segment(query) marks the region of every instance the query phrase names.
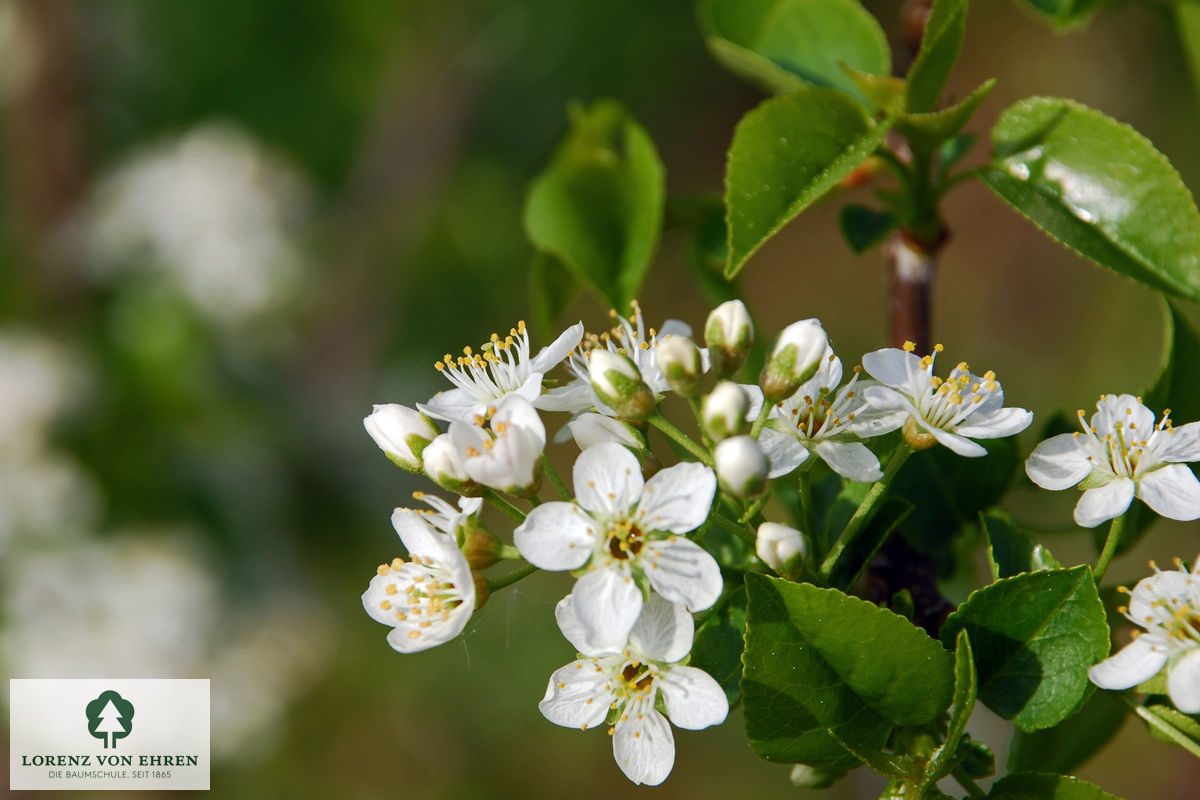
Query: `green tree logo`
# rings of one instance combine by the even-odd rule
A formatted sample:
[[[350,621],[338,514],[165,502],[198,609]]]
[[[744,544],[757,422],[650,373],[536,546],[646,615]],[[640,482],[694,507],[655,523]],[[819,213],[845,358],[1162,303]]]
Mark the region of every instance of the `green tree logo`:
[[[103,692],[85,707],[89,733],[94,737],[104,740],[104,748],[115,747],[116,740],[127,737],[132,729],[132,722],[134,715],[134,708],[132,704],[120,696],[116,691],[109,690]]]

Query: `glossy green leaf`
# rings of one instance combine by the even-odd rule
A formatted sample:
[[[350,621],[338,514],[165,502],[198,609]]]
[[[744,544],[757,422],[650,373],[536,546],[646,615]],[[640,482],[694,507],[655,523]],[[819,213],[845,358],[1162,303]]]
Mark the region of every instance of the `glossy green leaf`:
[[[844,238],[853,251],[860,254],[880,243],[898,226],[899,222],[892,214],[866,206],[854,204],[848,204],[842,208],[839,217],[839,225]]]
[[[1021,0],[1022,5],[1032,10],[1042,17],[1053,23],[1055,27],[1062,29],[1079,26],[1086,23],[1097,9],[1114,0]]]
[[[989,510],[980,515],[981,523],[989,541],[988,556],[994,579],[1011,577],[1020,573],[1059,568],[1060,564],[1046,548],[1039,544],[1035,544],[1027,533],[1017,525],[1007,513],[999,510]]]
[[[611,307],[625,307],[637,292],[653,257],[663,216],[665,172],[651,139],[622,106],[611,101],[598,101],[589,107],[575,106],[570,110],[571,128],[548,168],[535,179],[526,201],[524,216],[525,230],[536,248],[568,268],[579,282],[593,290]]]
[[[1200,301],[1200,217],[1194,199],[1169,161],[1134,129],[1072,100],[1040,97],[1022,100],[1005,111],[993,129],[993,157],[991,166],[980,173],[983,181],[998,195],[1049,236],[1087,258],[1118,273],[1175,296]]]
[[[910,113],[899,116],[895,123],[898,130],[903,133],[913,147],[924,152],[931,152],[937,148],[945,141],[957,135],[971,118],[982,102],[996,84],[995,79],[989,79],[960,102],[940,111],[924,113]]]
[[[1121,800],[1116,796],[1106,792],[1093,784],[1068,776],[1052,774],[1022,773],[1007,776],[997,782],[987,796],[987,800]]]
[[[1008,772],[1042,772],[1071,773],[1085,763],[1111,740],[1130,715],[1108,692],[1095,692],[1077,713],[1052,729],[1030,732],[1014,730],[1007,765]]]
[[[935,0],[927,18],[920,48],[908,72],[906,95],[906,106],[909,111],[919,113],[933,111],[960,54],[965,33],[968,0]]]
[[[955,647],[955,685],[952,710],[944,742],[934,752],[925,769],[926,782],[935,782],[952,770],[955,756],[976,702],[978,688],[976,670],[967,630],[960,630],[957,635]]]
[[[705,671],[717,681],[725,692],[731,705],[736,704],[741,698],[740,684],[742,673],[742,655],[744,648],[744,636],[747,617],[745,592],[739,592],[720,612],[706,620],[696,631],[689,664]]]
[[[861,97],[859,90],[843,69],[843,65],[868,73],[885,74],[890,73],[890,52],[886,37],[878,21],[855,0],[701,0],[698,9],[700,24],[710,51],[727,68],[771,92],[788,92],[805,85],[830,87]]]
[[[973,593],[947,621],[940,632],[943,642],[949,644],[962,628],[969,632],[979,674],[979,699],[996,713],[1015,722],[1022,730],[1036,730],[1056,725],[1080,708],[1092,688],[1087,676],[1088,667],[1109,655],[1109,632],[1104,607],[1097,592],[1089,565],[1072,568],[1025,573],[998,581]]]
[[[937,642],[899,616],[841,592],[751,574],[746,577],[749,600],[742,686],[747,730],[752,749],[768,760],[804,763],[823,768],[852,767],[859,762],[825,731],[831,728],[843,742],[863,751],[881,751],[894,725],[920,725],[936,719],[950,703],[954,680],[952,658]]]
[[[768,100],[744,116],[737,126],[729,153],[726,174],[726,208],[730,255],[726,268],[727,277],[736,275],[755,251],[780,228],[858,167],[882,141],[890,125],[872,122],[858,102],[830,89],[809,88]]]

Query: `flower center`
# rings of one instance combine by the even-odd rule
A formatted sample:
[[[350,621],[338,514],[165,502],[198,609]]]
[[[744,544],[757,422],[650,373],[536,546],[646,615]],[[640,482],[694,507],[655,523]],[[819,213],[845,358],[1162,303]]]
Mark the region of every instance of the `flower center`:
[[[435,623],[448,621],[452,611],[463,603],[462,593],[452,581],[448,570],[430,560],[413,555],[408,563],[398,557],[389,565],[380,565],[378,574],[392,578],[385,586],[386,598],[379,603],[382,610],[393,611],[397,621],[416,623],[420,629],[432,627]],[[414,630],[409,633],[410,638],[419,638],[420,630]]]
[[[631,522],[623,522],[613,525],[608,531],[605,546],[612,557],[622,560],[626,560],[636,556],[641,552],[645,542],[644,534],[637,525]]]
[[[529,336],[524,321],[519,321],[516,328],[510,329],[508,336],[501,338],[499,334],[493,333],[489,341],[477,353],[469,346],[462,348],[463,355],[456,358],[447,353],[435,365],[449,380],[477,401],[484,402],[501,398],[519,388],[529,376],[528,366],[530,350]]]

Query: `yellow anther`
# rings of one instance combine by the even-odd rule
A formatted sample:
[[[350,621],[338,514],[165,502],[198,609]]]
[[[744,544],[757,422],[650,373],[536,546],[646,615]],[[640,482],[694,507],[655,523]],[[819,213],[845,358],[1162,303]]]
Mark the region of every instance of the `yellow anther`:
[[[408,633],[408,638],[412,639],[416,639],[420,637],[421,632],[417,630],[413,630]]]
[[[391,602],[386,599],[380,602],[380,608],[385,611],[390,610],[392,605]]]
[[[396,557],[391,563],[392,569],[399,570],[405,563],[403,559]]]
[[[916,346],[915,342],[910,340],[906,340],[903,345],[902,349],[907,352],[913,352]]]
[[[377,569],[377,574],[381,576],[387,575],[389,571],[389,567],[385,564],[381,564]]]

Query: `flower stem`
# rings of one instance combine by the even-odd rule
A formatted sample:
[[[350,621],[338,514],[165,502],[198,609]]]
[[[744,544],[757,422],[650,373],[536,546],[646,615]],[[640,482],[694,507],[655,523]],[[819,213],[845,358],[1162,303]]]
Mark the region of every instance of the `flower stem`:
[[[752,524],[751,521],[755,516],[759,514],[770,498],[770,494],[766,493],[753,503],[741,516],[738,521],[744,524]]]
[[[1114,555],[1119,544],[1129,511],[1113,519],[1110,526],[1105,543],[1094,570],[1095,584],[1099,585]]]
[[[545,473],[548,477],[553,487],[562,501],[570,501],[571,495],[560,475],[553,466],[544,451],[540,457]]]
[[[906,444],[902,443],[897,445],[889,459],[881,479],[874,484],[841,533],[821,564],[820,575],[822,579],[828,580],[843,553],[872,519],[878,510],[879,505],[891,483],[902,466],[914,450]]]
[[[526,496],[526,498],[532,507],[536,508],[541,505],[543,501],[535,495],[531,494]]]
[[[1123,692],[1117,695],[1121,701],[1148,724],[1194,756],[1200,759],[1200,746],[1188,736],[1134,700]]]
[[[656,411],[647,421],[686,450],[700,461],[708,466],[713,466],[712,458],[708,452],[664,417],[660,411]]]
[[[973,800],[978,799],[985,798],[987,795],[966,772],[960,765],[951,772],[952,777],[965,789]]]
[[[798,488],[804,529],[801,533],[810,554],[815,554],[814,545],[816,541],[816,530],[815,519],[812,502],[811,479],[810,471],[802,466],[798,476]]]
[[[485,500],[514,520],[519,523],[524,522],[527,515],[494,490],[489,488],[485,488],[482,495]]]
[[[756,533],[749,528],[723,516],[717,512],[712,512],[713,521],[721,527],[752,545],[756,544],[757,538]]]
[[[490,593],[507,587],[538,571],[539,568],[531,564],[527,564],[497,578],[488,580],[487,587]]]
[[[770,412],[774,405],[764,397],[762,405],[756,418],[752,426],[749,436],[757,441],[758,438],[769,417]]]
[[[701,433],[701,437],[704,447],[711,450],[714,444],[710,437],[705,431],[703,426],[701,402],[699,397],[693,397],[689,399],[689,404],[698,427]]]

